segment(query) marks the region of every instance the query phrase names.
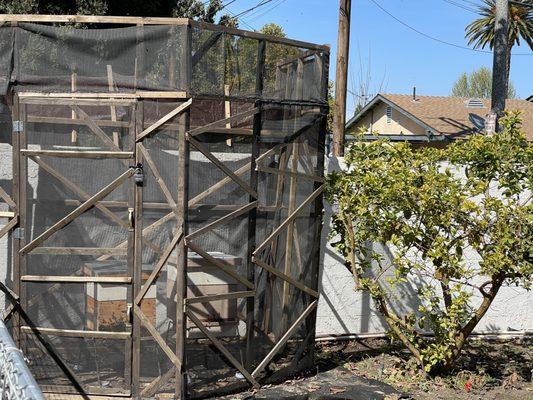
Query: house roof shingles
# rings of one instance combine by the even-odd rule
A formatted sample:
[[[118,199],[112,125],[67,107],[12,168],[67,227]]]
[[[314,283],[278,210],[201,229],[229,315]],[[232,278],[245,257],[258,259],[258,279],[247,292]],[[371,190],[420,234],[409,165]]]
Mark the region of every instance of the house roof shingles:
[[[474,125],[470,120],[470,114],[474,114],[483,119],[490,111],[490,100],[481,99],[484,108],[467,107],[468,98],[458,97],[430,96],[417,96],[414,102],[411,95],[387,94],[380,94],[380,96],[395,104],[433,129],[439,134],[443,134],[452,138],[458,138],[474,131]],[[506,104],[506,110],[518,110],[522,111],[522,129],[529,140],[533,140],[533,102],[525,100],[507,99]]]

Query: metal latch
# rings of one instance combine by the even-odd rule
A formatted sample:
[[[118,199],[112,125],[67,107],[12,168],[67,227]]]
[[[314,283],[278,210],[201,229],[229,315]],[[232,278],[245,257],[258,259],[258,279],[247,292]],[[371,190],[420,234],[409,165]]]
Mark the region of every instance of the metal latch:
[[[24,228],[18,227],[13,230],[13,238],[16,239],[23,239],[25,235],[25,233]]]
[[[133,304],[129,303],[127,305],[126,315],[128,323],[131,324],[133,323],[133,312],[132,305]]]
[[[23,121],[15,120],[17,121],[13,121],[13,132],[19,133],[23,131],[24,127]]]
[[[134,229],[134,208],[128,208],[128,221],[129,227],[130,229]]]

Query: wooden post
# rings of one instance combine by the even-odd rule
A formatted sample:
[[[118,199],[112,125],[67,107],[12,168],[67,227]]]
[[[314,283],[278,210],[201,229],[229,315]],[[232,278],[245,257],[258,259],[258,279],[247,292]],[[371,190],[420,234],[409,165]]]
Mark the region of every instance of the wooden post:
[[[28,169],[28,162],[27,157],[23,157],[19,152],[19,186],[18,190],[19,194],[19,202],[17,205],[19,212],[19,227],[23,228],[23,233],[21,238],[18,242],[22,248],[26,243],[27,238],[29,238],[29,233],[26,228],[27,224],[27,191]],[[17,133],[19,150],[27,148],[27,136],[26,132],[27,124],[26,122],[27,108],[26,104],[19,104],[19,120],[22,121],[22,129]],[[27,310],[27,293],[25,285],[19,282],[19,300],[20,306],[23,310]],[[21,255],[19,250],[18,256],[19,258],[19,281],[21,276],[27,274],[27,255]]]
[[[186,366],[185,351],[187,328],[187,318],[185,312],[185,300],[187,296],[187,248],[185,244],[185,240],[181,240],[178,245],[178,257],[176,283],[176,356],[181,365],[176,366],[175,387],[175,398],[180,399],[186,398],[187,389]],[[178,227],[181,226],[183,237],[188,236],[188,203],[189,199],[188,188],[189,162],[189,142],[187,141],[186,134],[190,129],[190,108],[179,115],[179,147],[178,152],[179,156],[178,177],[178,198],[177,205],[182,217],[178,221]],[[186,39],[180,59],[182,63],[183,79],[182,86],[189,93],[192,73],[191,63],[192,51],[192,36],[191,27],[187,26]]]
[[[112,66],[111,65],[107,65],[107,70],[108,86],[109,92],[111,92],[115,91],[114,85],[113,74]],[[117,117],[116,108],[113,104],[110,107],[111,120],[115,122],[117,121]],[[113,141],[117,147],[120,147],[119,133],[117,131],[113,131],[112,135],[113,137]],[[133,115],[132,118],[134,118]]]
[[[294,241],[294,227],[295,221],[292,221],[287,228],[286,244],[285,251],[284,273],[290,276],[292,269],[292,253]],[[282,334],[286,331],[288,323],[290,309],[289,305],[290,293],[290,286],[288,282],[283,282],[282,305],[282,325],[281,323]],[[303,96],[303,74],[304,64],[302,59],[297,59],[296,82],[296,96],[297,100],[301,100]],[[296,208],[297,180],[294,175],[290,177],[289,193],[288,215],[292,214]],[[292,144],[291,166],[290,171],[297,172],[299,160],[299,151],[300,144],[294,141]],[[297,118],[301,116],[301,107],[295,107],[294,131],[296,130]]]
[[[130,231],[128,240],[128,257],[133,256],[132,259],[128,259],[128,272],[132,274],[133,282],[132,288],[128,288],[128,301],[132,302],[129,306],[133,321],[131,350],[133,354],[131,358],[131,373],[132,393],[134,398],[139,395],[140,391],[141,339],[141,321],[137,314],[133,312],[134,301],[142,287],[142,259],[143,237],[143,189],[142,185],[135,184],[133,200],[134,218],[133,222],[135,226]],[[130,131],[131,139],[135,144],[135,138],[139,132],[143,130],[144,122],[143,103],[139,102],[133,108],[131,117],[135,120],[134,128]],[[135,164],[143,162],[142,152],[139,149],[140,143],[136,143],[135,156]],[[133,207],[129,203],[127,207]]]
[[[250,369],[254,361],[254,354],[255,350],[254,343],[255,321],[254,317],[255,309],[255,296],[246,298],[246,351],[245,368]],[[258,174],[256,166],[256,161],[259,156],[260,150],[260,141],[262,121],[262,113],[261,112],[254,114],[253,125],[253,136],[250,175],[250,185],[253,190],[257,192],[258,186]],[[252,256],[256,246],[256,232],[257,206],[249,211],[248,222],[248,239],[247,268],[247,280],[255,284],[255,275],[254,271],[255,267],[252,261]],[[263,93],[264,81],[264,73],[266,46],[266,42],[262,39],[258,44],[256,72],[256,85],[255,83],[256,98],[260,99]],[[261,100],[256,100],[254,107],[261,108],[262,104]],[[248,201],[251,202],[258,201],[251,194]]]
[[[508,0],[495,0],[495,6],[496,6],[494,26],[495,31],[494,36],[493,63],[492,93],[491,100],[491,113],[501,116],[505,108],[505,104],[508,90],[508,73],[507,69],[508,65],[507,55],[508,45],[508,27],[509,9]],[[498,128],[496,123],[496,130]]]
[[[230,118],[231,116],[231,103],[228,99],[228,98],[230,94],[230,86],[226,84],[225,86],[224,84],[224,95],[226,98],[224,104],[225,102],[225,118]],[[231,147],[232,145],[233,139],[229,137],[226,141],[226,144]],[[231,127],[231,121],[226,122],[226,128],[230,129]]]
[[[351,0],[340,0],[339,21],[336,71],[335,94],[334,120],[333,125],[333,154],[336,156],[344,156],[344,136],[346,115],[347,80],[349,52],[350,27],[351,5]]]
[[[12,197],[17,207],[17,212],[19,215],[19,227],[23,227],[20,224],[20,216],[24,211],[20,199],[20,187],[23,182],[20,172],[20,148],[19,133],[13,129],[12,134]],[[12,234],[12,247],[13,291],[20,297],[20,256],[19,252],[21,245],[21,240],[16,238]],[[20,314],[17,310],[13,318],[13,339],[18,348],[21,348],[20,333]],[[20,106],[17,94],[13,93],[12,102],[12,122],[20,120]]]
[[[71,91],[76,93],[77,89],[77,74],[78,73],[74,72],[71,75]],[[73,129],[71,133],[71,142],[73,143],[77,143],[78,135],[77,131]],[[77,117],[76,118],[76,113],[73,109],[71,112],[71,117],[74,121]]]
[[[316,222],[315,240],[318,245],[313,248],[310,285],[311,289],[319,293],[320,281],[321,248],[322,240],[321,238],[324,212],[323,199],[322,193],[315,199],[314,216]],[[324,176],[324,167],[326,151],[325,145],[327,130],[327,118],[329,107],[326,105],[321,107],[322,119],[320,122],[319,136],[316,149],[317,155],[316,174],[320,176]],[[317,307],[309,315],[306,320],[306,331],[309,336],[307,343],[307,353],[311,358],[310,362],[314,365],[314,349],[316,330]],[[329,55],[323,54],[321,63],[322,67],[322,84],[321,86],[323,99],[327,99],[328,91],[329,61]],[[313,189],[317,190],[322,183],[316,181]],[[308,296],[308,300],[309,304],[316,299]]]

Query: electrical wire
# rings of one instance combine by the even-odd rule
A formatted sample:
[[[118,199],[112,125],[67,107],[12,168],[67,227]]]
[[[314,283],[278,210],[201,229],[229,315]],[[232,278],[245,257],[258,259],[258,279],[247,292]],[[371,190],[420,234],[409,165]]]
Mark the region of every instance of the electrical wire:
[[[462,9],[473,13],[478,14],[478,12],[468,6],[464,5],[461,3],[456,2],[452,0],[441,0],[447,3],[455,6]]]
[[[388,11],[383,7],[375,0],[369,0],[377,6],[380,10],[388,15],[399,23],[422,36],[434,41],[450,46],[479,53],[492,54],[492,51],[487,51],[487,50],[471,48],[466,46],[459,45],[454,43],[448,42],[425,33],[415,28],[403,21],[398,18]],[[533,56],[533,52],[531,53],[514,53],[510,55],[514,56]]]
[[[254,16],[252,19],[248,19],[248,22],[254,21],[263,16],[267,14],[282,4],[288,0],[276,0],[279,2],[275,4],[270,8],[264,11],[264,12]]]
[[[273,0],[261,0],[258,4],[237,14],[236,13],[235,17],[241,17],[246,14],[258,8],[271,2]]]

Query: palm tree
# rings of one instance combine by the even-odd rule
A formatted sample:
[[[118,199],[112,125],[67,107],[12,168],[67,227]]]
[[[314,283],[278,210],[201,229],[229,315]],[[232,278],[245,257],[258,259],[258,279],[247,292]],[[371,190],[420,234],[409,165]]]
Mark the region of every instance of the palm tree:
[[[519,46],[521,38],[527,43],[529,47],[533,50],[533,8],[530,4],[522,6],[512,2],[509,6],[509,25],[507,55],[507,71],[506,82],[509,82],[509,77],[512,48],[515,44]],[[484,48],[488,45],[491,50],[493,50],[495,34],[495,15],[496,11],[495,0],[483,0],[484,4],[479,6],[479,11],[480,17],[471,23],[466,28],[466,36],[469,45],[473,45],[474,48]]]

